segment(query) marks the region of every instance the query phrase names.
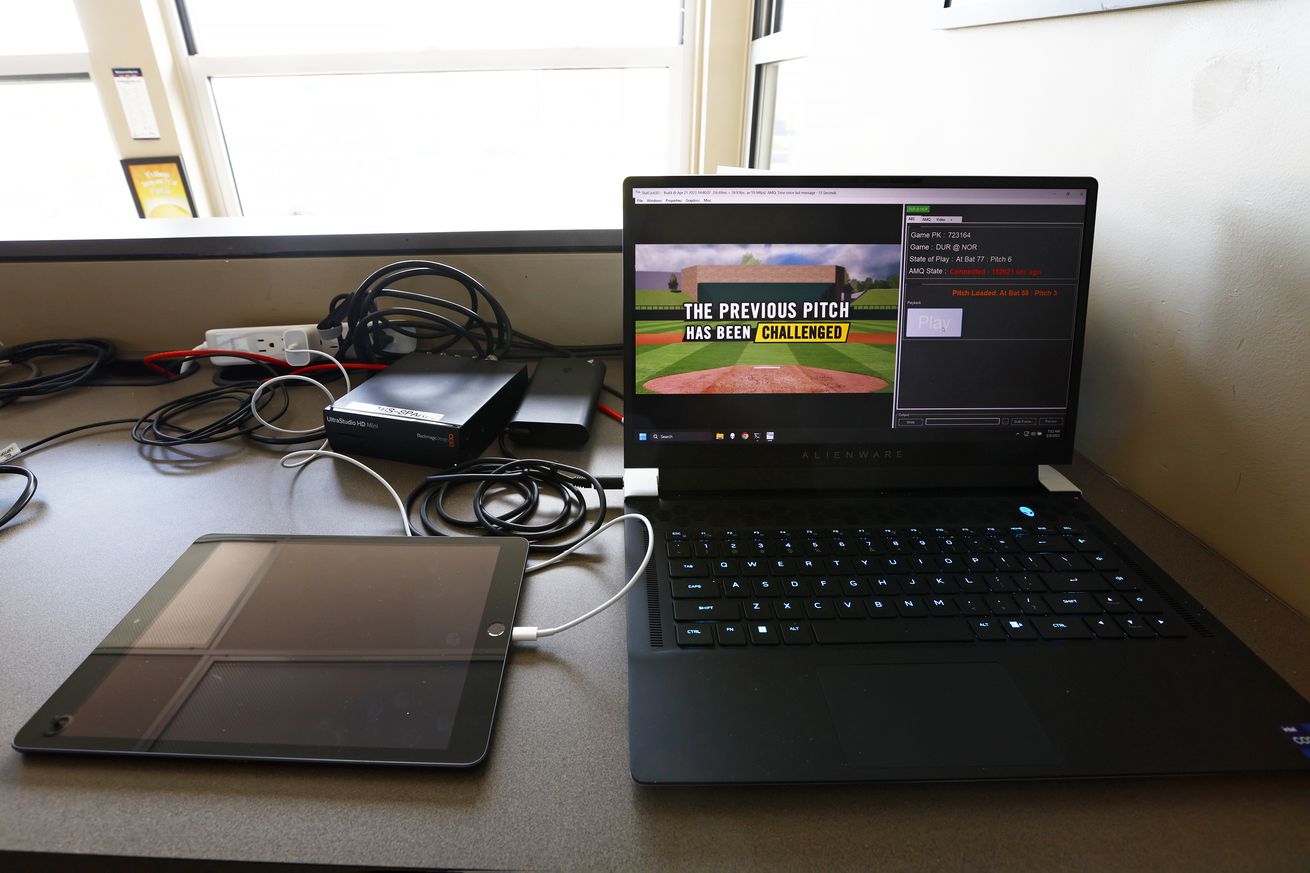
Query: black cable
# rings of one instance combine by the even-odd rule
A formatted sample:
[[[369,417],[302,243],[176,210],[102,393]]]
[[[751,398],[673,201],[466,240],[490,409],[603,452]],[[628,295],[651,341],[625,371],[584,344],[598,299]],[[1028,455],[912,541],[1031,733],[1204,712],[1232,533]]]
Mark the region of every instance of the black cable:
[[[566,348],[527,334],[516,329],[513,334],[512,347],[538,352],[535,356],[540,356],[540,350],[550,351],[561,357],[570,357],[575,354]]]
[[[295,445],[326,439],[326,431],[321,427],[305,433],[294,433],[284,436],[270,436],[259,432],[264,426],[250,409],[255,394],[266,381],[280,374],[269,361],[259,360],[260,356],[237,351],[198,349],[183,353],[165,353],[172,357],[152,356],[152,366],[183,365],[198,358],[213,357],[240,357],[249,360],[248,366],[216,368],[214,379],[216,387],[167,401],[152,409],[135,421],[131,434],[133,440],[144,445],[167,447],[223,441],[241,437],[266,445]],[[280,419],[290,408],[289,383],[278,381],[261,394],[257,404],[259,416],[270,422]],[[214,405],[231,405],[231,410],[198,426],[184,426],[178,421],[182,417]],[[341,378],[341,371],[333,369],[307,374],[289,373],[324,384]],[[275,400],[280,402],[271,413],[266,410]]]
[[[270,437],[256,432],[263,427],[253,416],[250,405],[254,392],[261,383],[256,381],[220,386],[168,401],[152,409],[136,420],[131,432],[132,439],[140,444],[166,447],[216,442],[242,437],[268,445],[291,445],[323,439],[324,430],[287,437]],[[289,395],[285,385],[279,384],[259,398],[258,409],[265,420],[276,421],[290,409]],[[228,403],[232,405],[231,410],[199,426],[185,426],[178,423],[178,418],[204,408]],[[282,403],[271,413],[265,411],[276,399]]]
[[[605,489],[621,490],[623,486],[623,476],[596,477],[596,481]],[[517,460],[517,457],[509,447],[507,442],[509,438],[506,431],[502,431],[498,438],[498,445],[503,455],[508,458]],[[622,393],[603,385],[601,386],[622,397]],[[621,422],[614,422],[621,426]]]
[[[307,433],[284,436],[269,436],[258,432],[263,426],[251,411],[251,401],[264,379],[245,379],[240,381],[220,382],[216,387],[167,401],[150,410],[135,421],[131,433],[132,439],[139,444],[164,447],[216,442],[242,437],[267,445],[294,445],[324,439],[326,435],[322,428]],[[257,406],[260,416],[270,422],[280,419],[290,408],[289,385],[279,382],[261,396]],[[198,426],[184,426],[177,421],[182,417],[208,406],[232,404],[231,410]],[[268,363],[252,359],[252,364],[271,377],[279,375]],[[194,357],[224,356],[221,351],[196,350]],[[281,402],[271,413],[266,411],[275,400]],[[178,361],[188,361],[193,359],[189,356]]]
[[[179,382],[199,372],[201,368],[196,365],[187,370],[179,365],[178,371],[169,375],[158,377],[148,376],[138,379],[129,377],[107,378],[98,378],[84,383],[89,387],[151,387]],[[167,367],[170,362],[164,361],[159,365]],[[120,359],[110,364],[126,363]]]
[[[562,346],[527,334],[515,328],[509,356],[518,357],[517,352],[523,352],[525,357],[542,358],[542,352],[549,352],[558,357],[616,357],[621,355],[624,351],[622,344],[606,344]]]
[[[91,429],[126,424],[134,424],[139,420],[134,418],[128,418],[96,422],[82,425],[67,429],[43,438],[20,448],[18,455],[13,455],[11,459],[23,456],[51,442],[74,433]]]
[[[437,522],[462,530],[481,530],[492,535],[520,536],[529,540],[530,551],[561,552],[578,543],[602,524],[607,507],[604,485],[588,471],[562,463],[536,459],[483,457],[457,465],[442,473],[431,475],[408,495],[406,502],[407,513],[412,517],[416,511],[423,532],[432,536],[448,535]],[[446,501],[457,487],[475,485],[472,497],[473,518],[457,516],[447,508]],[[531,521],[540,508],[542,491],[555,494],[563,504],[557,514],[542,521]],[[491,512],[490,501],[507,496],[506,492],[517,493],[519,502],[498,514]],[[587,525],[586,488],[595,491],[599,502],[594,519]],[[570,540],[558,543],[542,542],[570,535],[585,526],[585,530]]]
[[[0,528],[4,527],[26,507],[36,492],[38,481],[34,473],[26,468],[14,465],[0,465],[0,475],[19,475],[27,478],[27,483],[23,491],[10,507],[0,517]]]
[[[320,331],[341,333],[340,356],[370,363],[394,361],[403,354],[388,350],[394,341],[392,333],[430,343],[423,351],[441,353],[463,342],[471,348],[476,358],[504,357],[511,347],[513,334],[508,315],[497,299],[473,277],[453,267],[433,261],[407,260],[387,265],[367,277],[353,293],[337,295],[330,300],[328,316],[318,325]],[[436,296],[388,287],[393,283],[417,277],[449,278],[460,284],[470,296],[467,306]],[[434,308],[422,309],[408,306],[380,307],[378,301],[387,298],[403,300]],[[480,301],[485,301],[490,310],[489,319],[479,311]]]
[[[0,363],[25,364],[36,358],[74,356],[91,358],[89,362],[48,374],[38,374],[23,380],[0,384],[0,408],[24,398],[50,395],[68,390],[86,382],[114,358],[116,351],[114,344],[104,339],[87,338],[70,340],[63,339],[34,341],[9,347],[0,347]]]

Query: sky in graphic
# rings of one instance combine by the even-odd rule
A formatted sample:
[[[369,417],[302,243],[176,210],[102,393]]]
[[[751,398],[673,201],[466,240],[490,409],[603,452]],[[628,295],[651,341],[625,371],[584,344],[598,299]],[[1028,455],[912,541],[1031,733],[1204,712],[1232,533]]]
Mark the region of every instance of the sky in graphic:
[[[636,246],[634,267],[638,273],[662,273],[666,284],[669,273],[680,273],[685,267],[700,265],[738,265],[747,253],[764,265],[835,265],[844,267],[851,278],[857,280],[869,278],[882,279],[899,273],[901,246],[897,244],[867,245],[843,244],[652,244]]]

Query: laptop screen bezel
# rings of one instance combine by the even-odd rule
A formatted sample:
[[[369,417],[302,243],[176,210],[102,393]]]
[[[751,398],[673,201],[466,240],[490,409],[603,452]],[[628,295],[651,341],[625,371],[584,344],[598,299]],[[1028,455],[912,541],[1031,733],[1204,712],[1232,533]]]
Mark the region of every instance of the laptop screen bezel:
[[[633,412],[642,404],[635,391],[635,240],[632,236],[635,216],[634,188],[716,187],[804,187],[815,186],[906,188],[1065,188],[1086,190],[1086,206],[1077,293],[1065,428],[1059,438],[1036,440],[963,440],[948,442],[901,443],[737,444],[730,448],[710,443],[663,443],[638,440],[637,427],[625,427],[625,468],[681,468],[735,470],[758,468],[805,470],[835,467],[852,470],[853,485],[864,478],[859,471],[907,467],[1010,467],[1068,463],[1072,460],[1083,354],[1098,181],[1090,177],[843,176],[750,176],[691,176],[629,177],[623,184],[623,237],[625,409]]]

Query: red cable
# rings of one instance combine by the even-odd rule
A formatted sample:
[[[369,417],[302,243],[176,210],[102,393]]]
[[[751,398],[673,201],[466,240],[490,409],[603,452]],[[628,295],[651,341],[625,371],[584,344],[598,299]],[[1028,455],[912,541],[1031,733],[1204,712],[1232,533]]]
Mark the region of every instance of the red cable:
[[[184,351],[170,351],[157,353],[145,356],[142,362],[147,366],[167,376],[179,375],[156,365],[155,361],[163,359],[202,357],[235,357],[277,365],[284,367],[288,366],[285,361],[268,356],[255,353],[236,351],[200,350],[186,350]]]
[[[143,362],[146,366],[168,376],[178,375],[156,364],[157,360],[168,359],[206,357],[233,357],[270,364],[282,367],[292,366],[281,359],[256,353],[231,350],[181,350],[156,353],[144,357]],[[293,369],[290,374],[299,375],[304,373],[336,368],[335,364],[325,363]],[[354,363],[342,363],[348,369],[381,370],[386,369],[388,365],[380,364]]]
[[[623,415],[604,404],[598,401],[595,406],[602,412],[613,418],[621,424],[625,421]]]
[[[365,370],[373,370],[378,371],[388,369],[389,365],[384,364],[366,363],[354,363],[340,362],[346,369]],[[311,365],[299,368],[292,371],[291,375],[298,375],[310,372],[326,370],[336,370],[336,364],[325,363],[321,364]]]

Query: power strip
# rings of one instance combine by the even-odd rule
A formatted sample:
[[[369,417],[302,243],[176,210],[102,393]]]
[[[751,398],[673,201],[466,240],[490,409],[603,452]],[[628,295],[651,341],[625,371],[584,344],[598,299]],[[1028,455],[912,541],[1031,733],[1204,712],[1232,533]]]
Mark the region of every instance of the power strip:
[[[335,355],[339,348],[339,341],[335,339],[324,339],[315,324],[264,326],[210,329],[206,331],[204,348],[214,351],[228,350],[260,354],[281,359],[293,366],[307,366],[312,356],[302,350],[315,349]],[[217,356],[210,359],[215,366],[231,366],[249,364],[248,360],[242,358]]]
[[[324,337],[315,324],[262,326],[210,329],[206,331],[204,348],[213,351],[229,350],[261,354],[281,359],[293,366],[307,366],[312,356],[301,350],[314,349],[337,356],[341,346],[341,339]],[[388,328],[391,341],[385,350],[395,354],[407,354],[417,349],[417,339]],[[210,359],[215,366],[236,366],[250,363],[247,359],[216,356]]]

